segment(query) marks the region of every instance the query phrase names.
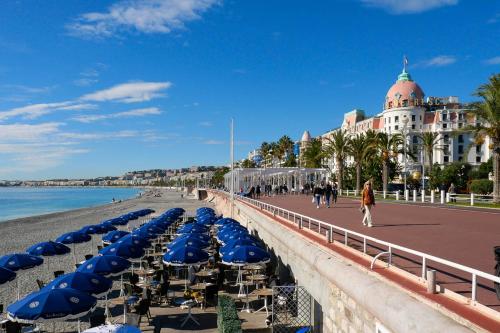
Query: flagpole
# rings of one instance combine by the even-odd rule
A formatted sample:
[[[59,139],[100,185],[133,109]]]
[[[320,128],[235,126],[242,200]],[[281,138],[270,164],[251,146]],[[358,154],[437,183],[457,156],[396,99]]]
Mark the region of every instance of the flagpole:
[[[235,183],[234,174],[234,119],[231,119],[230,136],[230,149],[231,171],[231,181],[230,192],[231,218],[234,218],[234,181]]]

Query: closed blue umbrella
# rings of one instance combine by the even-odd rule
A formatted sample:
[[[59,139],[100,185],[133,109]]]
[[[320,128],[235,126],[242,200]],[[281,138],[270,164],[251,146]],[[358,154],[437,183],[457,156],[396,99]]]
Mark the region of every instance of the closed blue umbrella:
[[[30,255],[30,254],[21,253],[19,254],[11,254],[0,257],[0,267],[3,267],[13,271],[23,270],[32,268],[43,264],[43,259],[37,256]]]
[[[0,285],[1,285],[14,280],[16,277],[16,273],[13,271],[3,267],[0,267]]]
[[[128,233],[130,232],[119,230],[115,230],[108,233],[104,236],[102,237],[102,241],[105,243],[114,243],[119,240],[123,237],[131,233]]]
[[[138,246],[131,245],[123,243],[117,242],[106,247],[99,251],[99,254],[106,256],[118,256],[127,259],[135,259],[140,258],[144,256],[144,249]]]
[[[73,272],[68,274],[63,275],[55,279],[44,287],[42,290],[51,289],[63,289],[70,288],[78,290],[86,293],[95,297],[99,298],[104,296],[111,290],[113,282],[109,279],[103,276],[91,273],[77,272]]]
[[[42,242],[29,247],[26,251],[28,254],[36,256],[52,256],[68,254],[70,252],[71,252],[70,248],[65,245],[64,244],[50,241],[46,242]]]
[[[208,253],[196,247],[185,246],[183,247],[174,248],[163,256],[163,262],[168,265],[175,266],[184,266],[201,265],[207,263],[209,257]]]
[[[96,298],[80,291],[68,288],[69,289],[50,289],[32,293],[20,300],[8,306],[7,311],[9,319],[13,321],[31,324],[37,322],[44,322],[63,321],[81,318],[94,309],[97,303]]]
[[[129,261],[121,257],[117,256],[96,256],[86,261],[80,266],[76,270],[77,272],[92,273],[104,276],[106,277],[119,276],[129,269],[131,265]]]
[[[270,256],[268,252],[259,247],[247,245],[235,248],[223,255],[222,259],[222,263],[229,265],[234,265],[241,266],[249,264],[261,264],[266,263],[270,261]]]

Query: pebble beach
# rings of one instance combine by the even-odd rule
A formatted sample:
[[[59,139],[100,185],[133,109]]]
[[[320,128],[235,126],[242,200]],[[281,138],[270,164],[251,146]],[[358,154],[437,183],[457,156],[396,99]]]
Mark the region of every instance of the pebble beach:
[[[204,201],[199,201],[193,198],[187,197],[180,192],[164,189],[146,190],[142,196],[120,202],[94,207],[36,216],[0,222],[0,256],[12,253],[24,253],[29,246],[37,243],[54,239],[64,233],[77,230],[87,225],[96,224],[108,219],[116,217],[131,211],[149,208],[155,210],[158,215],[170,208],[177,207],[185,208],[187,215],[193,215],[198,207],[211,206]],[[0,286],[0,303],[6,307],[15,300],[18,283],[21,297],[38,289],[36,278],[46,282],[53,280],[53,272],[58,269],[67,272],[71,272],[75,270],[73,253],[64,256],[50,258],[48,264],[46,258],[43,265],[27,271],[18,271],[18,278],[9,284]],[[93,235],[93,241],[75,245],[76,261],[83,261],[86,254],[96,255],[97,247],[101,240],[102,235]],[[131,222],[121,229],[131,228],[145,220],[140,219]],[[67,331],[62,326],[56,331]]]

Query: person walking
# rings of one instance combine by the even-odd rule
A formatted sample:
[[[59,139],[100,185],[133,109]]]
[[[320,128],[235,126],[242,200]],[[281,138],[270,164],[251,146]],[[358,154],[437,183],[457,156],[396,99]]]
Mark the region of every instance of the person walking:
[[[327,208],[330,208],[330,202],[333,191],[332,187],[330,183],[327,183],[326,187],[325,188],[325,196],[326,204]]]
[[[362,224],[365,226],[372,227],[373,225],[372,223],[371,210],[375,205],[375,199],[371,184],[368,180],[364,185],[364,187],[362,193],[361,207],[360,208],[364,214],[363,221],[362,219]]]
[[[261,191],[261,186],[259,185],[257,185],[256,190],[256,198],[259,199],[260,199]]]
[[[456,193],[455,186],[452,182],[448,190],[449,196],[450,203],[451,202],[456,202],[456,195],[455,197]]]
[[[334,205],[337,203],[338,191],[338,187],[336,183],[334,183],[332,187],[332,201]]]
[[[313,193],[317,208],[318,210],[320,207],[320,203],[322,194],[322,190],[320,186],[318,185],[317,184],[314,188]]]

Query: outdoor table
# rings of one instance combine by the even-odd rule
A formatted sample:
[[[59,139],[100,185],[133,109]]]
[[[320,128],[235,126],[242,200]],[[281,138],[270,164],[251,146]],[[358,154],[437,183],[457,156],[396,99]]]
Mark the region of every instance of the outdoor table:
[[[257,289],[258,289],[258,285],[263,283],[267,278],[267,276],[260,274],[258,275],[251,275],[246,277],[246,279],[255,283]]]
[[[241,284],[240,289],[245,288],[245,293],[243,294],[239,294],[238,297],[245,297],[245,305],[242,309],[241,312],[246,312],[250,313],[251,311],[249,303],[249,299],[248,286],[254,285],[253,284],[253,283],[249,281],[242,281]]]
[[[243,267],[243,269],[248,270],[257,271],[266,269],[265,268],[265,267],[261,265],[255,264],[250,264],[252,265],[247,265]]]
[[[123,317],[123,322],[125,325],[126,321],[127,305],[132,305],[138,302],[139,301],[139,297],[135,296],[121,296],[110,300],[110,302],[115,305],[123,305],[124,310]]]
[[[153,269],[141,269],[134,271],[134,274],[145,277],[154,275],[155,274],[155,270]]]
[[[269,314],[267,298],[268,296],[272,296],[273,294],[273,289],[269,288],[263,288],[261,289],[257,289],[253,291],[250,295],[253,296],[264,296],[264,306],[261,308],[255,311],[255,312],[259,312],[265,309],[267,317]]]
[[[155,257],[161,257],[166,253],[164,252],[152,252],[154,253],[150,253],[149,255]]]
[[[212,285],[209,283],[198,283],[196,284],[191,286],[190,289],[195,290],[205,290],[207,286]]]
[[[186,308],[188,309],[188,313],[183,321],[182,320],[181,326],[182,328],[186,324],[188,320],[191,320],[199,326],[200,326],[200,323],[196,320],[192,314],[192,307],[196,305],[196,302],[193,300],[185,300],[187,299],[180,297],[182,298],[177,298],[174,300],[174,304],[178,305],[182,308]]]
[[[82,332],[85,333],[111,333],[116,332],[119,330],[124,332],[133,333],[138,333],[142,332],[137,328],[129,325],[102,325],[100,326],[91,328],[84,331]]]

